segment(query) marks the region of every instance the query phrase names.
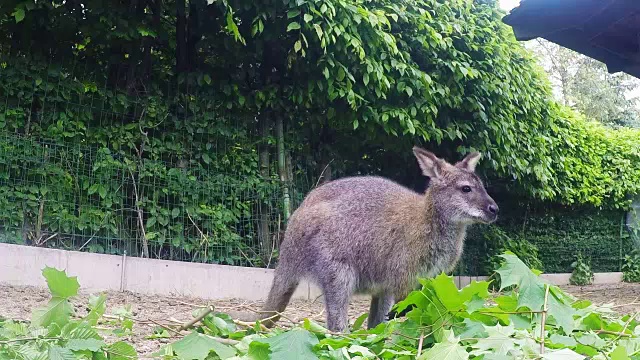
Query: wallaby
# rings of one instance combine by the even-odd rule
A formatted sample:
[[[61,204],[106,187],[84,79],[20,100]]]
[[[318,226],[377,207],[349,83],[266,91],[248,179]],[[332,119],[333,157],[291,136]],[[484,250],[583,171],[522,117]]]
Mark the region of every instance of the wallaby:
[[[404,298],[415,288],[418,276],[430,277],[453,270],[462,253],[466,227],[475,223],[492,223],[497,219],[498,207],[495,202],[487,193],[480,179],[474,172],[481,155],[477,152],[470,153],[461,161],[452,165],[421,148],[414,146],[413,151],[424,176],[431,178],[425,194],[419,194],[385,178],[371,176],[351,177],[331,181],[311,191],[290,218],[280,250],[280,256],[272,286],[266,302],[261,312],[264,325],[272,327],[288,304],[300,280],[305,278],[318,284],[323,291],[326,309],[327,328],[332,331],[346,331],[348,324],[348,307],[352,293],[368,293],[372,295],[368,323],[370,329],[382,322],[396,301]]]

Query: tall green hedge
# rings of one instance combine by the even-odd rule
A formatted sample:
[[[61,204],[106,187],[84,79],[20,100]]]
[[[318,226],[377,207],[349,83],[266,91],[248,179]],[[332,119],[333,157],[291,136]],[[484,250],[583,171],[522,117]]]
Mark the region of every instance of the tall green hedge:
[[[598,272],[621,271],[622,257],[635,247],[623,220],[624,212],[617,210],[600,210],[587,206],[560,206],[556,204],[534,202],[533,203],[501,201],[500,200],[501,215],[497,224],[493,226],[475,226],[469,233],[464,257],[458,273],[477,275],[487,275],[493,268],[492,257],[501,253],[501,250],[510,250],[516,253],[525,261],[531,258],[532,266],[547,273],[562,273],[571,272],[571,265],[578,253],[582,253],[586,258],[590,258],[593,271]],[[509,243],[505,248],[499,248],[505,242]],[[503,235],[510,240],[500,239]],[[494,233],[499,229],[500,235]]]

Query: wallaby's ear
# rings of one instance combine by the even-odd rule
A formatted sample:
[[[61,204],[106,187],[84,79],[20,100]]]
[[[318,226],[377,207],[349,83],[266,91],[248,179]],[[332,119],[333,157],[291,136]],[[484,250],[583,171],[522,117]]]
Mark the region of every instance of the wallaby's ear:
[[[471,152],[462,160],[455,165],[455,166],[466,170],[472,172],[474,172],[477,164],[481,157],[481,154],[478,152]]]
[[[435,178],[439,177],[442,172],[443,162],[432,153],[414,145],[413,150],[414,154],[418,161],[420,167],[422,171],[423,175],[427,176],[431,178]]]

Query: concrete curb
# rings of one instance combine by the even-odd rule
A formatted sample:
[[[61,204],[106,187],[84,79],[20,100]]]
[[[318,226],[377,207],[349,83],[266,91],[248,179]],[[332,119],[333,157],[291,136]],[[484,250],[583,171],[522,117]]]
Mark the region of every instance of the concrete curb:
[[[41,274],[42,269],[47,266],[66,270],[68,275],[77,276],[82,290],[93,291],[130,291],[142,294],[197,297],[207,299],[237,298],[252,301],[266,299],[273,277],[273,270],[266,269],[148,259],[133,257],[98,254],[6,244],[0,244],[0,282],[16,285],[47,286]],[[312,300],[320,296],[322,292],[313,284],[302,282],[294,294],[294,298]],[[613,284],[622,282],[622,273],[596,273],[594,284]],[[565,285],[569,283],[570,274],[543,274],[543,278],[556,285]],[[458,287],[464,287],[472,281],[484,281],[486,277],[457,276],[455,280]]]

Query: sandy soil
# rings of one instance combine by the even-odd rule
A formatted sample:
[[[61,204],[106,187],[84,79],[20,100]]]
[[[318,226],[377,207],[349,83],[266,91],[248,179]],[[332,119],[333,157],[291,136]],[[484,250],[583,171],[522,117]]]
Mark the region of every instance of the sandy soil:
[[[170,340],[164,339],[147,339],[157,326],[154,322],[166,323],[170,319],[186,322],[192,319],[192,312],[200,306],[214,305],[219,311],[234,311],[243,305],[258,310],[261,304],[260,302],[251,303],[238,300],[209,301],[201,299],[184,297],[170,297],[142,295],[129,292],[107,292],[107,314],[113,314],[114,310],[125,305],[130,305],[134,317],[138,320],[134,325],[133,335],[126,336],[122,339],[133,343],[140,355],[148,356]],[[597,304],[614,303],[616,312],[631,313],[640,310],[640,305],[636,303],[640,296],[640,284],[617,284],[615,285],[598,285],[582,287],[570,286],[563,287],[568,292],[581,299],[587,299]],[[48,290],[34,287],[0,284],[0,316],[18,320],[28,320],[32,309],[44,305],[49,298]],[[324,322],[324,307],[320,299],[316,301],[293,301],[284,313],[287,318],[280,321],[283,326],[292,321],[296,322],[306,318],[311,318],[319,322]],[[368,310],[368,302],[364,300],[356,300],[351,304],[350,311],[351,321]],[[80,296],[73,300],[78,316],[85,314],[89,293],[81,292]],[[106,335],[107,340],[116,340],[114,335]]]

